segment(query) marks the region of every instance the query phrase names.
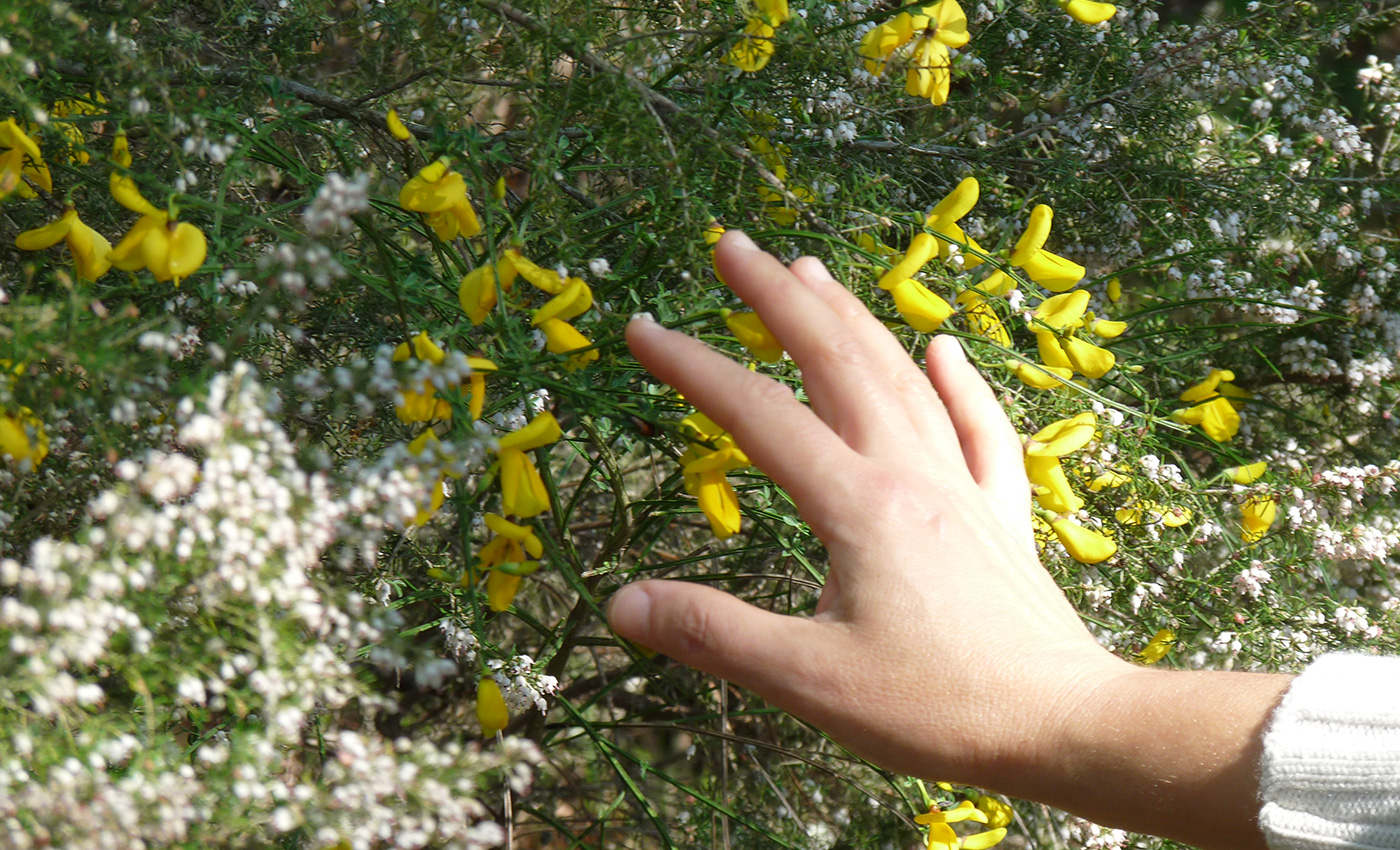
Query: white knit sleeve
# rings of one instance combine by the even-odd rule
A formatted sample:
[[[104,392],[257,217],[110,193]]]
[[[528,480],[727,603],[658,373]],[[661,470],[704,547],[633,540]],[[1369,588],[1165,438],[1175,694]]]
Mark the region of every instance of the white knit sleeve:
[[[1274,713],[1265,736],[1261,778],[1261,827],[1272,850],[1381,850],[1400,849],[1400,659],[1353,654],[1334,654],[1321,657],[1294,680]]]

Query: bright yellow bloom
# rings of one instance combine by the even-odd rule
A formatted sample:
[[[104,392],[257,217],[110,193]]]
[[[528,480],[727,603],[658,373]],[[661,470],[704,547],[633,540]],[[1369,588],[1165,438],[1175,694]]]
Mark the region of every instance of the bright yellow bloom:
[[[432,487],[427,507],[421,507],[417,510],[413,522],[413,526],[421,526],[427,523],[431,516],[443,505],[445,498],[445,483],[446,473],[438,475]],[[407,449],[415,456],[420,455],[426,450],[429,444],[438,446],[440,442],[435,432],[431,428],[426,430],[408,444]]]
[[[1126,525],[1160,524],[1170,528],[1180,527],[1190,522],[1193,515],[1189,509],[1177,506],[1165,506],[1150,500],[1134,498],[1124,506],[1117,509],[1115,515],[1117,520]]]
[[[448,401],[436,397],[436,390],[430,381],[424,380],[421,390],[401,389],[403,402],[396,405],[396,412],[400,421],[407,423],[431,421],[437,419],[447,420],[451,418],[451,407]],[[405,362],[411,357],[429,362],[435,365],[442,363],[446,353],[422,331],[412,339],[412,346],[406,342],[398,344],[393,354],[393,362]]]
[[[1113,369],[1116,364],[1116,358],[1112,352],[1072,335],[1068,335],[1058,340],[1070,364],[1075,370],[1089,378],[1094,379],[1101,377]]]
[[[1067,367],[1044,366],[1017,361],[1007,360],[1003,364],[1014,373],[1023,383],[1036,389],[1051,390],[1063,388],[1073,375],[1073,370]]]
[[[495,307],[498,300],[498,282],[501,291],[510,292],[517,275],[515,267],[507,251],[496,264],[484,264],[463,276],[459,286],[459,303],[464,313],[474,326],[481,324]]]
[[[1073,513],[1084,507],[1084,500],[1072,490],[1065,475],[1059,458],[1051,456],[1026,455],[1025,460],[1026,475],[1032,486],[1033,494],[1038,504],[1045,509],[1058,513]]]
[[[685,418],[680,426],[698,442],[692,442],[679,460],[682,466],[684,484],[688,493],[696,498],[700,508],[709,521],[712,532],[717,538],[723,540],[738,532],[741,527],[740,507],[737,495],[727,480],[726,472],[746,467],[750,464],[747,457],[735,444],[732,437],[721,429],[705,415],[697,412]]]
[[[469,399],[468,404],[470,417],[474,421],[480,419],[484,408],[486,398],[485,391],[485,383],[486,373],[497,371],[498,367],[494,362],[488,359],[479,357],[468,357],[468,363],[472,370],[468,378]]]
[[[207,256],[207,241],[203,233],[192,224],[172,220],[168,211],[156,207],[142,196],[133,179],[121,171],[114,171],[109,178],[110,193],[118,203],[141,216],[108,256],[111,265],[124,271],[150,270],[158,282],[173,281],[176,285],[202,266]],[[119,132],[114,142],[112,159],[123,169],[128,168],[132,161],[125,135]]]
[[[780,26],[791,18],[788,0],[754,0],[759,12],[775,27]]]
[[[465,180],[458,172],[448,170],[448,161],[444,158],[427,165],[405,184],[400,192],[399,203],[402,208],[422,213],[441,241],[448,241],[460,235],[467,238],[477,235],[482,228],[466,193]]]
[[[564,365],[565,370],[572,372],[586,367],[600,358],[600,352],[596,349],[590,348],[592,341],[570,324],[560,319],[548,319],[539,325],[539,330],[544,334],[546,341],[546,350],[555,354],[570,354]]]
[[[590,309],[593,303],[591,288],[582,279],[570,277],[562,290],[543,306],[535,311],[532,316],[532,325],[538,327],[551,320],[570,321]]]
[[[703,237],[706,244],[710,246],[715,246],[726,230],[717,220],[711,219],[703,232]]]
[[[1095,414],[1091,411],[1085,411],[1073,417],[1057,421],[1036,432],[1027,442],[1025,450],[1028,456],[1062,457],[1082,448],[1092,441],[1097,432],[1097,423]]]
[[[1267,470],[1268,463],[1264,460],[1255,463],[1229,468],[1223,472],[1236,484],[1245,485],[1252,484],[1264,475]]]
[[[16,247],[28,251],[44,250],[63,240],[73,257],[78,277],[90,281],[95,281],[109,270],[112,264],[109,258],[112,248],[108,240],[81,221],[75,209],[69,208],[55,221],[41,227],[20,233],[15,240]]]
[[[987,299],[975,289],[966,289],[958,295],[956,300],[963,308],[963,313],[971,331],[992,341],[1005,348],[1010,348],[1011,339],[996,311],[987,303]]]
[[[1108,281],[1107,288],[1107,296],[1110,302],[1117,303],[1122,297],[1122,287],[1120,279],[1115,276]]]
[[[1162,660],[1170,651],[1176,643],[1176,636],[1172,629],[1164,629],[1158,631],[1150,640],[1143,650],[1137,654],[1136,659],[1139,663],[1146,665],[1152,665]]]
[[[527,519],[537,516],[549,508],[548,493],[536,467],[526,452],[541,448],[554,442],[562,436],[562,430],[552,414],[546,411],[538,415],[522,428],[501,438],[498,442],[503,513]]]
[[[1095,317],[1093,313],[1089,311],[1086,315],[1084,325],[1091,333],[1102,338],[1116,338],[1124,333],[1127,327],[1126,322],[1109,320]]]
[[[70,99],[58,101],[52,104],[49,110],[50,117],[55,119],[78,115],[99,115],[105,112],[102,105],[108,101],[99,91],[90,99]],[[80,127],[76,123],[55,121],[50,125],[63,135],[68,144],[67,162],[84,165],[89,164],[92,159],[84,146],[85,137]],[[31,131],[37,131],[36,127],[30,127]]]
[[[49,170],[43,159],[37,142],[12,119],[0,123],[0,200],[16,191],[23,198],[35,198],[38,194],[22,179],[27,175],[46,192],[52,192],[53,185]]]
[[[966,16],[956,0],[941,1],[904,12],[870,30],[862,39],[859,50],[868,72],[877,75],[883,72],[885,63],[896,50],[913,40],[918,39],[906,76],[906,91],[915,96],[928,98],[935,106],[945,103],[948,97],[951,75],[949,48],[961,48],[969,39]]]
[[[995,829],[1009,826],[1014,818],[1014,811],[1009,804],[991,795],[983,794],[976,801],[975,806],[987,816],[986,824],[990,829]]]
[[[18,413],[0,413],[0,456],[23,471],[31,471],[43,461],[48,453],[49,441],[42,423],[28,407],[20,407]]]
[[[760,17],[751,17],[748,22],[741,36],[722,60],[746,72],[757,72],[765,67],[775,52],[773,38],[776,28]]]
[[[938,241],[932,234],[921,232],[914,236],[907,251],[891,269],[882,274],[878,284],[882,289],[891,290],[897,283],[918,273],[937,251]]]
[[[896,309],[907,324],[916,331],[930,333],[935,331],[954,313],[954,308],[944,299],[931,291],[921,283],[911,278],[906,278],[888,285],[882,283],[881,287],[889,290],[894,298]]]
[[[995,270],[976,287],[985,295],[990,297],[1007,295],[1018,288],[1018,282],[1016,278],[1000,270]],[[976,265],[982,262],[979,257],[977,263],[969,263],[969,265]],[[971,243],[975,246],[975,242]]]
[[[919,40],[906,73],[906,90],[910,95],[927,99],[935,106],[945,104],[950,93],[951,75],[951,58],[947,46],[936,38],[926,37]]]
[[[478,687],[476,713],[484,737],[492,737],[504,730],[509,723],[509,713],[498,683],[492,678],[488,676],[481,679]]]
[[[386,124],[392,136],[401,141],[406,141],[412,138],[412,134],[404,124],[399,117],[396,110],[392,108],[388,110],[386,117]]]
[[[1092,25],[1107,21],[1115,15],[1117,10],[1115,5],[1094,0],[1059,0],[1061,6],[1072,18],[1081,23]]]
[[[1170,416],[1174,421],[1184,424],[1198,425],[1215,442],[1227,442],[1235,436],[1240,426],[1240,417],[1231,402],[1225,396],[1216,396],[1193,407],[1174,411]]]
[[[1076,560],[1089,565],[1101,563],[1114,555],[1118,549],[1115,542],[1107,536],[1067,519],[1060,519],[1050,522],[1053,530],[1070,555]]]
[[[1010,257],[1011,264],[1022,269],[1030,279],[1054,292],[1064,292],[1079,282],[1085,275],[1084,267],[1043,249],[1049,235],[1053,213],[1050,207],[1041,203],[1032,210],[1027,228],[1018,241]]]
[[[1242,538],[1245,543],[1253,543],[1259,540],[1267,533],[1275,518],[1278,504],[1276,500],[1270,495],[1253,495],[1241,506],[1243,531]]]
[[[1036,320],[1031,326],[1033,330],[1039,333],[1047,330],[1064,331],[1077,327],[1084,316],[1090,296],[1087,290],[1074,290],[1045,299],[1034,310],[1033,315]]]
[[[949,810],[939,810],[936,803],[931,805],[929,813],[915,817],[915,822],[929,827],[927,850],[982,850],[995,846],[1005,837],[1007,830],[1002,826],[963,837],[958,836],[949,824],[967,821],[985,824],[989,823],[989,815],[969,801],[965,800]]]
[[[1105,489],[1117,488],[1130,483],[1131,477],[1118,470],[1106,470],[1094,478],[1088,488],[1093,492],[1100,492]]]
[[[721,311],[728,328],[741,344],[750,351],[757,360],[770,363],[780,361],[785,350],[755,312],[736,312],[726,309]]]
[[[504,252],[504,259],[509,261],[515,272],[528,283],[546,294],[555,295],[561,294],[571,281],[577,279],[564,276],[553,270],[543,268],[526,258],[515,249],[509,249]]]
[[[531,527],[515,524],[497,514],[484,514],[485,525],[496,535],[478,552],[477,570],[489,571],[487,581],[488,607],[498,612],[507,610],[511,605],[523,578],[538,570],[543,546]],[[527,554],[536,560],[526,560]]]

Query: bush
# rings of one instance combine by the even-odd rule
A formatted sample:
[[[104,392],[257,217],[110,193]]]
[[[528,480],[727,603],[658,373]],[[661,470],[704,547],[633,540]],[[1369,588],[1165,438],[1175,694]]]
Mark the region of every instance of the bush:
[[[1145,664],[1287,670],[1338,646],[1395,652],[1400,528],[1394,497],[1400,279],[1392,254],[1399,162],[1400,76],[1373,55],[1395,16],[1380,3],[1059,4],[778,0],[661,5],[257,1],[213,5],[114,0],[17,7],[0,42],[0,245],[0,630],[10,651],[0,665],[0,810],[6,847],[44,847],[909,846],[923,838],[913,816],[965,798],[1010,830],[1005,845],[1054,840],[1085,847],[1156,846],[1049,810],[884,774],[748,694],[612,637],[600,609],[620,584],[644,576],[703,581],[785,614],[811,611],[825,574],[823,549],[783,494],[715,427],[635,364],[620,337],[628,316],[645,309],[800,389],[798,370],[712,274],[709,247],[724,227],[741,227],[779,256],[819,255],[917,354],[930,331],[959,335],[1025,435],[1045,562],[1104,644]]]

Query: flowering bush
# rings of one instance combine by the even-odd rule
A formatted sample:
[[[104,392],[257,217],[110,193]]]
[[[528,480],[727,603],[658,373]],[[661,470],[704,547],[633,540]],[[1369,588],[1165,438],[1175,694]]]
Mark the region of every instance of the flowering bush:
[[[800,389],[800,376],[772,334],[715,279],[709,250],[725,227],[741,227],[785,259],[815,253],[911,347],[933,332],[959,335],[1023,433],[1042,558],[1106,646],[1144,665],[1288,670],[1333,647],[1397,650],[1400,290],[1391,229],[1400,200],[1400,75],[1373,53],[1395,19],[1382,3],[1156,3],[803,0],[623,7],[592,3],[235,1],[221,6],[119,2],[20,5],[0,44],[0,637],[0,845],[81,847],[910,846],[975,848],[1043,839],[1099,848],[1157,844],[972,789],[887,776],[748,694],[611,636],[600,612],[614,588],[642,575],[704,581],[784,614],[811,611],[825,573],[822,548],[786,499],[724,431],[638,367],[620,339],[627,317],[645,309]]]

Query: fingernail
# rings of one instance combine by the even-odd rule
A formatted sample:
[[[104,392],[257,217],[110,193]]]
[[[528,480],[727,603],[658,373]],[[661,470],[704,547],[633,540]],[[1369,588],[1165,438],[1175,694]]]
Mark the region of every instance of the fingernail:
[[[605,612],[610,626],[615,633],[630,639],[637,637],[645,638],[651,604],[650,596],[645,589],[629,584],[613,594],[607,604]]]
[[[642,311],[633,314],[630,318],[629,322],[637,321],[641,322],[652,323],[656,322],[655,316],[650,312],[646,311]]]
[[[726,235],[729,242],[737,247],[748,250],[759,250],[758,246],[743,231],[737,230],[729,230]]]
[[[957,337],[949,335],[945,335],[941,338],[948,341],[941,343],[945,349],[950,349],[949,353],[955,356],[960,360],[964,362],[968,360],[966,351],[961,340]]]

